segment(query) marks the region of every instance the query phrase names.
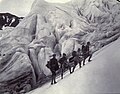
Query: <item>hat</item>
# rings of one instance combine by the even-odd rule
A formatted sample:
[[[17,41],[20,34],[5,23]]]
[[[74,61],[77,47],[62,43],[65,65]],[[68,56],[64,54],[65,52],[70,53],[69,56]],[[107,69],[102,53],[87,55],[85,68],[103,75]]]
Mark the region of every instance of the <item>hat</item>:
[[[90,44],[90,42],[87,42],[87,44]]]
[[[80,48],[78,48],[78,51],[80,51]]]
[[[64,54],[63,52],[63,56],[66,56],[65,52]]]
[[[57,55],[55,54],[51,55],[54,57]]]

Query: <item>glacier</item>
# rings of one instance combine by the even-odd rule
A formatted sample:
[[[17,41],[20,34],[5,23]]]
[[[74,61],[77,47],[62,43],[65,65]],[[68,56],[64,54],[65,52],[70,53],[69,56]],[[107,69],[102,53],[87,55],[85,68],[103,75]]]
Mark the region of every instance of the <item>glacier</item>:
[[[68,57],[70,56],[72,51],[82,47],[81,46],[81,45],[89,41],[91,42],[91,48],[90,48],[93,53],[97,51],[97,52],[110,43],[115,41],[116,40],[120,37],[120,31],[119,33],[120,27],[120,3],[114,0],[73,0],[69,2],[64,4],[58,3],[49,3],[43,0],[35,0],[31,8],[31,10],[29,14],[14,28],[9,28],[4,30],[0,30],[0,50],[1,54],[0,59],[0,74],[3,76],[0,76],[0,88],[2,88],[0,91],[1,92],[9,91],[9,89],[14,91],[14,88],[20,83],[22,83],[18,86],[23,86],[23,84],[27,83],[26,80],[27,78],[29,81],[29,86],[31,86],[28,91],[36,87],[36,84],[41,84],[40,82],[44,79],[52,73],[45,66],[47,62],[51,57],[52,54],[55,53],[57,54],[57,58],[59,59],[62,53],[66,53]],[[10,81],[10,84],[5,83]],[[14,67],[19,66],[17,69]],[[8,72],[6,72],[2,70],[6,70]],[[20,64],[22,63],[23,65]],[[7,74],[7,79],[6,77]]]

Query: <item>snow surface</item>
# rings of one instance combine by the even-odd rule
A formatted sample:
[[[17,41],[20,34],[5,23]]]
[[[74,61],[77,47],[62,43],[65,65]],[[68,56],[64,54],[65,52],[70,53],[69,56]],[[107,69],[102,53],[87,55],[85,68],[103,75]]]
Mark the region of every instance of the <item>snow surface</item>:
[[[51,86],[50,83],[45,84],[44,86],[40,87],[39,88],[28,93],[29,94],[90,94],[113,93],[120,93],[120,77],[119,73],[120,67],[120,39],[118,39],[118,40],[106,46],[97,52],[93,55],[92,62],[88,63],[81,69],[77,68],[75,72],[72,74],[71,75],[67,72],[65,75],[63,80],[62,81],[59,76],[57,79],[57,84]]]

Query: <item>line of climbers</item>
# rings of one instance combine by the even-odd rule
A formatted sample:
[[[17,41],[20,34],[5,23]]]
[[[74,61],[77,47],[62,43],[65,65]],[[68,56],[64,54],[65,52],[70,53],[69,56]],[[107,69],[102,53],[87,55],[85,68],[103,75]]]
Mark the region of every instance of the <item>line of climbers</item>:
[[[58,69],[60,69],[61,77],[62,80],[63,78],[63,74],[65,70],[65,69],[69,69],[70,73],[70,74],[74,72],[75,69],[77,64],[79,64],[80,69],[82,66],[82,60],[83,62],[83,67],[85,65],[85,61],[88,57],[88,62],[92,61],[91,60],[92,54],[89,48],[90,44],[90,42],[87,42],[87,43],[86,47],[83,43],[82,48],[81,50],[79,47],[77,51],[73,51],[72,54],[72,56],[68,59],[65,53],[64,52],[62,56],[58,61],[56,58],[56,54],[51,55],[53,56],[52,60],[51,58],[50,61],[48,61],[46,65],[47,67],[48,68],[49,68],[52,74],[51,86],[54,82],[54,84],[58,83],[56,81],[56,72]],[[59,68],[59,64],[60,64],[60,68]]]

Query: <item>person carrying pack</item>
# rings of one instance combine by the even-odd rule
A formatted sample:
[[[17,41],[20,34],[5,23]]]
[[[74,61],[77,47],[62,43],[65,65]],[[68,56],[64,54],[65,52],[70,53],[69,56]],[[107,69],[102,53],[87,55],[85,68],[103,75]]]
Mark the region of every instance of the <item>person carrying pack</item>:
[[[89,45],[90,47],[90,42],[87,42],[87,45],[85,47],[83,43],[82,48],[83,60],[83,65],[85,65],[85,61],[87,57],[89,57],[88,62],[92,61],[90,60],[92,56],[92,54],[90,52]]]
[[[79,64],[79,68],[81,68],[81,63],[83,59],[82,53],[79,47],[77,53],[78,59],[77,57],[78,61],[77,61]]]
[[[88,60],[89,63],[91,60],[92,55],[90,51],[90,47],[88,46],[90,46],[90,42],[87,42],[86,49],[86,57],[89,57]]]
[[[77,56],[77,52],[75,51],[72,52],[72,56],[73,57],[69,58],[69,65],[70,67],[69,68],[70,74],[73,73],[76,67],[76,66],[79,62],[79,57]],[[73,69],[71,68],[73,67]],[[71,70],[72,69],[72,72]]]
[[[56,58],[56,54],[53,54],[53,58],[49,60],[51,61],[48,62],[48,65],[46,65],[50,70],[52,72],[52,76],[51,85],[52,85],[54,81],[54,84],[58,83],[56,81],[56,72],[59,68],[58,61]]]
[[[59,60],[61,72],[61,79],[63,79],[63,73],[65,69],[67,66],[67,58],[65,53],[63,53],[63,55]]]
[[[83,62],[83,67],[85,65],[86,55],[86,48],[84,44],[82,44],[82,50]]]

